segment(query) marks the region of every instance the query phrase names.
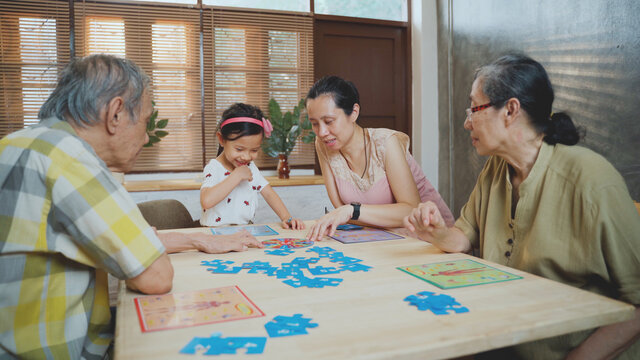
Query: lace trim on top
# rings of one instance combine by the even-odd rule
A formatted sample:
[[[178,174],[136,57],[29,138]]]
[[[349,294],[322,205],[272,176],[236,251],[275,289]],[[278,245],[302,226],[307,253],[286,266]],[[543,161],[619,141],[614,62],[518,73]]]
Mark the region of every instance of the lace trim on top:
[[[385,153],[385,143],[390,136],[396,135],[405,149],[406,155],[408,156],[409,137],[405,134],[394,130],[381,128],[365,128],[368,137],[367,146],[367,152],[369,154],[369,164],[366,172],[366,176],[362,178],[350,169],[345,158],[337,151],[327,151],[326,147],[316,139],[316,149],[319,157],[326,158],[335,177],[353,183],[360,191],[365,192],[367,191],[382,178],[386,176],[384,165]]]

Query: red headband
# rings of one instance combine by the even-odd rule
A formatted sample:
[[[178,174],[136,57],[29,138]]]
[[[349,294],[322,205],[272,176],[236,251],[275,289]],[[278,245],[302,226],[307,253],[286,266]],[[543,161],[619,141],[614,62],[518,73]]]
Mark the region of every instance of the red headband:
[[[270,137],[273,127],[271,123],[268,119],[263,118],[260,120],[254,118],[248,117],[237,117],[224,120],[221,126],[221,128],[227,125],[227,124],[243,122],[247,122],[259,125],[264,128],[265,137]]]

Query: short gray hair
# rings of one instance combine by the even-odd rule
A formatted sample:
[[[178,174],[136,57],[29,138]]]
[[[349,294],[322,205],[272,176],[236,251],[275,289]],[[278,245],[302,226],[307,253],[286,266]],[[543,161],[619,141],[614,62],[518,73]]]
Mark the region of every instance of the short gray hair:
[[[56,87],[40,109],[38,117],[44,119],[55,116],[62,120],[73,120],[78,126],[94,125],[100,121],[99,115],[101,110],[116,96],[121,96],[133,122],[137,122],[137,117],[135,111],[140,105],[143,94],[150,84],[150,80],[143,70],[130,60],[104,54],[97,54],[72,60],[62,72]]]

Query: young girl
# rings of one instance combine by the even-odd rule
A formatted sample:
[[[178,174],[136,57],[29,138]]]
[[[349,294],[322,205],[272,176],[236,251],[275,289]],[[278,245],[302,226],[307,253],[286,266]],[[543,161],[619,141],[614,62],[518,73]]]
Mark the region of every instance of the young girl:
[[[258,193],[262,194],[265,200],[281,219],[283,228],[304,229],[304,223],[300,220],[292,217],[283,202],[261,174],[253,162],[258,155],[262,142],[263,136],[269,137],[273,128],[269,120],[264,119],[262,111],[257,107],[241,103],[236,103],[224,111],[217,133],[218,140],[222,151],[216,159],[212,159],[204,169],[203,174],[204,178],[200,195],[201,205],[204,211],[200,221],[202,226],[219,226],[237,224],[248,224],[253,220],[258,204]]]

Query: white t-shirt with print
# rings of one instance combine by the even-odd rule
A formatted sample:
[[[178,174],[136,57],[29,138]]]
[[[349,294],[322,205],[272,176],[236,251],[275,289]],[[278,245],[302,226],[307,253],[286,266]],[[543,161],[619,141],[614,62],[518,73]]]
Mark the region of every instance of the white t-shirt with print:
[[[253,220],[259,201],[258,195],[268,184],[267,180],[262,176],[258,168],[252,162],[248,165],[251,171],[253,180],[250,182],[245,180],[241,182],[220,202],[211,208],[207,209],[203,209],[203,213],[200,222],[202,226],[244,225]],[[218,160],[212,159],[205,167],[203,173],[204,179],[201,188],[202,189],[214,186],[223,181],[231,172],[225,168]]]

